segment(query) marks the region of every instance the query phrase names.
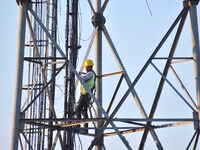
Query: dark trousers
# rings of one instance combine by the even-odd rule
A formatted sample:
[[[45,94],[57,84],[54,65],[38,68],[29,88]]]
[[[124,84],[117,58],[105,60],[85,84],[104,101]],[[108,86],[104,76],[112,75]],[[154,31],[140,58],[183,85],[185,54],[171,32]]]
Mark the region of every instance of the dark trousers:
[[[80,95],[79,101],[77,103],[76,110],[77,114],[77,118],[81,118],[81,114],[83,117],[84,118],[88,118],[88,111],[87,113],[88,110],[89,102],[91,99],[90,95],[87,93],[83,95]],[[83,127],[86,127],[87,129],[88,125],[87,123],[83,125],[85,126]]]

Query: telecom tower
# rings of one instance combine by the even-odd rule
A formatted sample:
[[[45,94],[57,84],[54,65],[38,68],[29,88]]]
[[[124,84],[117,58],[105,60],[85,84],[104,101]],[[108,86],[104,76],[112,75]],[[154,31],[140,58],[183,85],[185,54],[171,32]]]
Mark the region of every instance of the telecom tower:
[[[138,149],[144,149],[146,141],[151,137],[154,145],[160,150],[164,149],[163,145],[156,131],[160,129],[188,124],[194,126],[194,134],[188,142],[186,149],[192,148],[196,149],[198,145],[200,129],[199,131],[200,105],[200,75],[200,51],[196,7],[200,0],[187,0],[183,1],[184,7],[151,55],[136,77],[132,82],[118,54],[105,25],[106,17],[103,15],[109,1],[96,0],[94,6],[90,0],[87,1],[93,14],[92,21],[94,28],[93,32],[84,60],[88,57],[92,45],[95,40],[95,61],[97,78],[95,95],[89,90],[76,69],[78,53],[81,47],[78,41],[78,0],[67,0],[66,5],[65,50],[61,49],[58,43],[57,34],[57,14],[58,0],[49,0],[45,1],[35,0],[31,1],[27,0],[16,0],[19,7],[19,32],[17,52],[15,100],[13,123],[13,134],[12,138],[11,149],[40,149],[55,149],[55,148],[71,150],[76,149],[76,135],[82,134],[74,132],[76,125],[86,123],[95,124],[89,126],[89,133],[82,136],[90,136],[93,140],[89,146],[82,149],[92,149],[94,146],[97,149],[106,149],[105,137],[112,136],[118,136],[125,148],[129,149],[133,149],[134,144],[129,142],[130,137],[128,133],[135,134],[139,132],[142,133],[141,139],[137,141]],[[164,84],[168,84],[169,86],[187,106],[191,110],[192,118],[155,118],[154,116],[164,88]],[[156,89],[149,115],[144,107],[139,95],[134,88],[150,65],[159,75],[159,82]],[[75,93],[77,85],[76,79],[85,86],[88,92],[94,101],[96,108],[91,114],[92,118],[84,119],[77,118],[74,112],[76,99]],[[177,73],[173,66],[174,60],[182,61],[189,60],[193,61],[195,73],[194,78],[196,85],[197,101],[193,100]],[[185,19],[190,15],[192,35],[193,57],[173,57],[185,22]],[[102,74],[102,37],[104,36],[119,67],[120,71],[108,74]],[[121,75],[117,83],[112,97],[107,108],[103,108],[102,85],[102,81],[105,76],[111,76],[117,74]],[[138,110],[141,114],[141,118],[136,118],[116,117],[117,112],[121,109],[124,103],[130,94],[136,103]],[[157,57],[157,54],[175,27],[178,27],[168,56],[164,57]],[[179,83],[182,91],[187,95],[186,99],[182,94],[167,77],[170,69]],[[124,92],[122,98],[116,102],[116,97],[124,78],[129,90]],[[165,60],[162,70],[156,66],[155,60]],[[60,90],[61,98],[59,102],[55,100]],[[83,71],[82,67],[79,71]]]

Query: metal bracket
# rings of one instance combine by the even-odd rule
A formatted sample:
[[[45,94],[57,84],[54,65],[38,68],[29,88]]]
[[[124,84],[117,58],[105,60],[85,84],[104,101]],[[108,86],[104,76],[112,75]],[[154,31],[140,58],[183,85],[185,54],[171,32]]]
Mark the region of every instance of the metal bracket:
[[[194,125],[194,130],[200,129],[199,128],[199,123],[198,119],[199,121],[198,112],[194,111],[193,113]]]
[[[24,129],[25,123],[21,123],[20,126],[20,130],[23,131]],[[20,119],[25,119],[25,113],[20,113]]]
[[[199,1],[200,0],[188,0],[184,1],[184,4],[189,6],[194,5],[198,5]]]
[[[18,4],[23,4],[24,2],[31,1],[29,0],[16,0],[17,4],[20,5]]]
[[[102,29],[102,26],[105,24],[106,20],[102,13],[95,13],[91,20],[93,21],[91,21],[94,27],[99,27],[99,29]]]

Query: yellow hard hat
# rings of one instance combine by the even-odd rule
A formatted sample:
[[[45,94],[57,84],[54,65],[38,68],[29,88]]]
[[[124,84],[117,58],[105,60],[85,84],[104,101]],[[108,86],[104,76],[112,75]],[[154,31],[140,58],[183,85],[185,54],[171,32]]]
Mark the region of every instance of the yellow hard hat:
[[[89,59],[88,59],[86,60],[85,60],[84,64],[82,65],[86,67],[90,66],[94,66],[93,60]]]

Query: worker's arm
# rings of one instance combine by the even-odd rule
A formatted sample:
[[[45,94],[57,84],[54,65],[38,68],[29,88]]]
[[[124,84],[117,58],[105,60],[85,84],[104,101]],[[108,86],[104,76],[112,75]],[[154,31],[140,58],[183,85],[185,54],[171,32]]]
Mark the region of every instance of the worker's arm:
[[[81,76],[84,81],[86,82],[92,78],[93,78],[94,73],[91,71],[89,71],[89,72],[82,76]]]

